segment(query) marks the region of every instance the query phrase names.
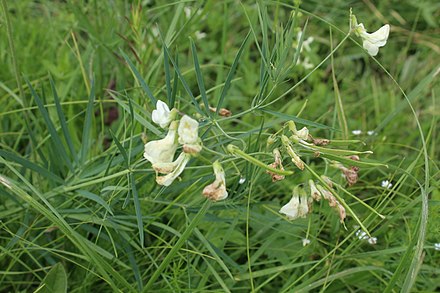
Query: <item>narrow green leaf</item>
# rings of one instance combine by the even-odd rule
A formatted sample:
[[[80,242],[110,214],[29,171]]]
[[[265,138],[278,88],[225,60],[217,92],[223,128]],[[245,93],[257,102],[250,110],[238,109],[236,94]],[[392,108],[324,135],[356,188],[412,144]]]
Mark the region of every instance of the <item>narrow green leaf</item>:
[[[223,104],[225,98],[231,85],[231,83],[234,77],[242,54],[248,39],[249,39],[251,32],[249,31],[242,43],[235,57],[231,67],[226,78],[225,83],[219,98],[216,109],[216,114],[217,116]]]
[[[190,39],[192,56],[193,56],[193,60],[195,69],[196,77],[201,97],[205,107],[205,112],[207,116],[211,116],[211,113],[209,109],[209,104],[203,79],[203,75],[202,75],[198,59],[197,52],[194,42],[192,39]]]
[[[91,85],[91,89],[89,99],[86,110],[84,123],[82,136],[80,156],[79,157],[81,165],[82,163],[83,165],[87,158],[87,156],[91,147],[91,138],[90,138],[92,126],[93,114],[95,95],[95,86],[94,81],[92,78]]]
[[[73,157],[74,161],[78,164],[78,159],[69,130],[68,129],[64,113],[61,107],[60,100],[53,80],[51,76],[49,76],[49,80],[50,82],[56,108],[62,131],[63,131],[63,135],[68,147],[72,157]]]
[[[282,113],[270,110],[264,109],[259,109],[262,111],[275,116],[282,118],[286,120],[292,120],[295,122],[311,127],[315,127],[320,129],[324,129],[337,130],[333,128],[313,121],[312,121],[301,118],[295,116]]]
[[[144,79],[143,79],[141,75],[132,62],[126,54],[121,50],[119,51],[129,66],[131,70],[135,76],[137,80],[140,84],[142,88],[150,99],[154,107],[156,104],[157,100],[154,96]]]
[[[43,102],[34,89],[28,79],[25,79],[26,83],[27,83],[33,97],[44,120],[50,136],[55,153],[57,154],[58,160],[55,160],[54,165],[59,165],[59,169],[62,170],[62,166],[59,164],[63,163],[68,166],[71,172],[73,172],[73,167],[65,150],[64,146],[58,133],[49,115],[49,114],[44,105]]]
[[[111,129],[109,129],[109,132],[119,151],[123,157],[124,158],[124,162],[127,169],[129,166],[129,159],[127,154],[124,148],[117,138],[116,137]]]
[[[139,199],[138,193],[134,178],[133,173],[130,173],[130,178],[132,190],[133,199],[138,227],[139,233],[139,238],[142,249],[144,246],[144,233],[142,215]]]
[[[164,63],[165,78],[167,94],[168,101],[168,105],[169,105],[171,109],[173,107],[172,98],[171,76],[170,69],[170,65],[169,58],[167,50],[163,49]]]
[[[85,190],[78,190],[77,192],[80,196],[91,200],[97,203],[105,209],[112,215],[113,215],[113,212],[110,207],[102,198],[95,194]]]

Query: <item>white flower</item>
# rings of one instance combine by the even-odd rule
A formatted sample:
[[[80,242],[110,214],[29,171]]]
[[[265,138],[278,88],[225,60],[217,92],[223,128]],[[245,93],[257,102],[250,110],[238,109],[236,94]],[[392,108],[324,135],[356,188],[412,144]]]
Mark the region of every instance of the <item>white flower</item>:
[[[359,240],[365,240],[369,239],[369,237],[365,231],[359,230],[356,233],[356,238],[357,236]]]
[[[359,135],[363,132],[360,130],[354,130],[353,129],[352,134],[357,135]]]
[[[191,157],[190,155],[182,152],[177,159],[173,162],[168,164],[169,168],[167,171],[170,171],[167,175],[163,176],[156,176],[156,182],[160,185],[167,186],[171,185],[174,180],[183,172],[186,165]]]
[[[173,109],[171,111],[166,103],[160,100],[158,100],[156,104],[156,109],[152,111],[152,120],[162,128],[166,128],[174,119],[177,112],[177,110]]]
[[[215,201],[226,199],[228,197],[228,193],[226,189],[225,174],[223,169],[221,165],[217,160],[213,164],[214,173],[216,178],[214,182],[206,186],[203,190],[203,195],[208,198]]]
[[[380,47],[383,47],[386,43],[389,35],[390,27],[388,24],[384,25],[380,29],[373,33],[367,33],[362,23],[361,23],[355,27],[355,32],[363,41],[363,46],[366,51],[372,56],[376,56]]]
[[[371,237],[368,239],[368,243],[371,245],[373,245],[377,244],[377,237]]]
[[[200,40],[206,37],[207,34],[203,32],[199,31],[196,31],[195,34],[196,39],[199,40]]]
[[[381,183],[381,185],[383,188],[387,188],[388,189],[392,187],[393,186],[392,183],[387,180],[383,180]]]
[[[184,7],[184,12],[185,16],[187,19],[190,18],[191,14],[191,8],[187,6]]]
[[[434,245],[434,249],[438,251],[440,251],[440,243],[435,243]]]
[[[311,242],[309,239],[306,238],[302,239],[302,241],[303,247],[309,245]]]
[[[190,153],[192,154],[200,152],[202,147],[201,142],[198,136],[198,129],[199,123],[195,120],[186,115],[180,120],[178,129],[179,139],[179,143],[183,145],[183,149],[185,153]]]
[[[178,146],[176,139],[177,122],[173,121],[170,126],[170,128],[166,137],[160,140],[151,141],[145,144],[144,149],[144,158],[153,164],[160,163],[168,163],[173,161],[174,155],[176,150]]]
[[[244,184],[246,182],[246,178],[242,177],[240,178],[238,183],[240,184]]]
[[[279,212],[284,214],[291,220],[293,220],[300,217],[303,218],[306,216],[309,210],[308,207],[308,203],[307,196],[304,191],[297,186],[296,186],[293,191],[293,195],[290,201],[285,205],[281,208]]]
[[[367,134],[370,136],[378,134],[373,130],[369,130],[371,131],[367,131]]]
[[[299,138],[303,140],[307,140],[309,137],[309,131],[307,127],[303,127],[303,128],[296,132],[296,134]]]
[[[307,51],[311,51],[310,45],[314,40],[314,38],[312,37],[308,37],[308,38],[303,40],[301,50],[301,52],[303,48]],[[299,31],[297,34],[297,41],[299,42],[302,36],[303,31]]]

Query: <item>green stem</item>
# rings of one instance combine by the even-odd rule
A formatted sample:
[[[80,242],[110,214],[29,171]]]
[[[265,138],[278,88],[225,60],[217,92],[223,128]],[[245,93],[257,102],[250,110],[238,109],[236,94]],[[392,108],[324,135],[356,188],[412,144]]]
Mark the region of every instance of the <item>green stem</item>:
[[[8,11],[7,2],[6,0],[2,0],[1,2],[3,11],[5,16],[6,27],[8,38],[13,64],[14,69],[15,77],[19,91],[20,96],[22,99],[22,105],[25,106],[24,91],[23,89],[21,80],[19,67],[15,53],[15,48],[13,39],[12,26],[10,20]]]
[[[293,171],[283,170],[276,169],[269,166],[257,159],[242,151],[236,146],[230,144],[227,148],[230,153],[234,155],[238,156],[250,162],[273,173],[280,175],[291,175],[294,173]]]

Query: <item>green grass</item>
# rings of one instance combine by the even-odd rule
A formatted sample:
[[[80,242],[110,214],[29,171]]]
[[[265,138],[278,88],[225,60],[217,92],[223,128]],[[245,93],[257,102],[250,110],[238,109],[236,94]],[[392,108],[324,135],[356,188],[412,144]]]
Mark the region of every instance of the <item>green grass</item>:
[[[439,139],[438,135],[440,51],[439,4],[435,1],[306,1],[174,1],[1,1],[0,18],[0,176],[0,292],[106,292],[401,292],[432,292],[440,290],[440,253],[433,245],[440,242]],[[203,149],[199,156],[192,158],[181,177],[168,187],[157,186],[152,165],[143,158],[144,142],[163,137],[165,132],[150,119],[158,99],[199,120]],[[274,160],[267,139],[292,119],[299,128],[307,126],[313,136],[331,139],[332,150],[320,149],[320,157],[305,149],[299,153],[307,166],[302,172],[285,156],[286,179],[273,183],[265,169]],[[348,211],[343,225],[336,212],[321,200],[307,217],[290,221],[277,211],[290,199],[293,187],[310,179],[321,180],[322,173],[335,181],[335,196]],[[387,22],[392,26],[388,42],[373,59],[362,49],[362,41],[349,33],[349,7],[371,33]],[[214,203],[202,197],[202,189],[213,180],[211,163],[219,159],[226,172],[228,199]],[[344,155],[360,153],[358,183],[349,187],[330,160],[351,163]],[[374,246],[355,236],[360,226],[378,241]],[[230,143],[240,148],[244,155],[227,151]],[[232,111],[231,117],[219,116],[221,107]],[[392,188],[381,187],[382,180],[390,180]],[[303,65],[306,59],[314,66],[306,69]],[[352,130],[362,130],[361,135],[353,135]],[[308,37],[314,38],[308,51]],[[305,237],[312,243],[302,246]]]

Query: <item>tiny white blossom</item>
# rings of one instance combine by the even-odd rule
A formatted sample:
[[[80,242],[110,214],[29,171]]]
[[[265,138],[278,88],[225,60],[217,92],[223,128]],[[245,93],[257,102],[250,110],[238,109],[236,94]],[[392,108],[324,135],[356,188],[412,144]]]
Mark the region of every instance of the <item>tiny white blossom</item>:
[[[376,135],[376,132],[373,130],[369,130],[371,131],[367,131],[367,133],[369,136]]]
[[[372,56],[376,56],[378,52],[380,47],[383,47],[386,43],[389,35],[390,27],[388,24],[384,25],[380,29],[373,33],[367,33],[367,32],[362,23],[361,23],[355,27],[355,32],[363,41],[363,46],[366,51]]]
[[[190,18],[191,14],[191,8],[187,6],[185,7],[184,8],[184,13],[186,18]]]
[[[354,130],[353,129],[352,134],[357,135],[359,135],[363,132],[360,130]]]
[[[164,102],[160,100],[158,100],[156,104],[156,109],[152,111],[152,120],[162,128],[166,128],[174,119],[176,110],[174,109],[170,111],[168,105]]]
[[[213,164],[214,173],[216,178],[214,182],[206,186],[203,190],[203,195],[208,198],[212,200],[217,201],[225,199],[228,197],[228,193],[226,189],[225,173],[221,165],[217,160]]]
[[[369,238],[368,239],[368,243],[371,245],[373,245],[377,244],[377,237],[371,237]]]
[[[308,37],[308,38],[303,40],[301,50],[302,53],[303,48],[307,51],[311,51],[310,45],[314,40],[314,38],[312,37]],[[302,36],[303,31],[299,31],[297,34],[297,41],[299,42]]]
[[[196,30],[195,35],[196,39],[199,40],[200,40],[206,37],[207,35],[205,32],[197,31]]]
[[[305,238],[301,240],[303,241],[302,242],[303,246],[306,246],[310,244],[311,242],[309,239]]]
[[[240,178],[238,183],[240,184],[244,184],[246,182],[246,178],[244,177],[242,177]]]
[[[434,249],[438,251],[440,251],[440,243],[435,243],[434,245]]]
[[[303,127],[303,128],[298,131],[297,131],[296,135],[301,139],[303,140],[307,140],[309,136],[309,131],[307,127]]]
[[[381,185],[383,188],[387,188],[388,189],[392,187],[393,186],[392,183],[387,180],[383,180],[381,183]]]
[[[177,122],[175,121],[171,123],[170,128],[165,138],[159,140],[151,141],[145,144],[144,149],[144,155],[143,153],[144,158],[148,160],[151,164],[161,163],[165,163],[172,162],[174,157],[175,152],[178,146],[176,138]]]
[[[179,155],[179,156],[174,162],[170,163],[171,167],[168,174],[164,176],[158,176],[156,177],[156,181],[159,185],[168,186],[172,184],[172,183],[183,171],[191,157],[190,155],[183,152]]]
[[[369,237],[365,231],[359,230],[356,233],[356,237],[359,237],[357,238],[361,240],[365,240],[369,239]]]

